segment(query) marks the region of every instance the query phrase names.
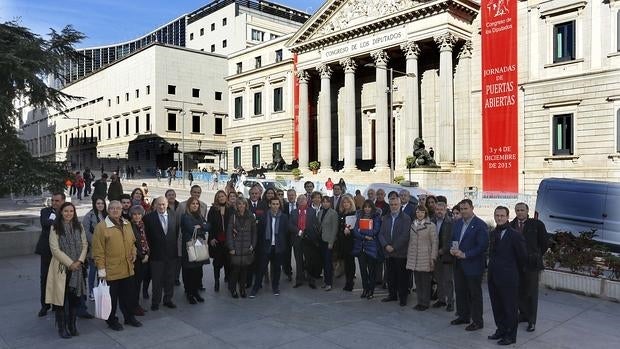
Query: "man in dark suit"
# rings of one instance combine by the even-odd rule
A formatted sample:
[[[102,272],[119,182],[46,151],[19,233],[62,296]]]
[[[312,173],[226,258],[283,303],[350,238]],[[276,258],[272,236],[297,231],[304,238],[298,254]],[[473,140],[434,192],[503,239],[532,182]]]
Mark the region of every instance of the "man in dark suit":
[[[452,325],[465,324],[471,322],[466,328],[467,332],[483,329],[483,321],[482,314],[483,310],[482,295],[482,278],[485,267],[485,257],[489,240],[487,224],[474,214],[472,200],[464,199],[459,204],[462,218],[453,223],[452,236],[452,247],[450,252],[456,259],[454,277],[458,318],[451,322]]]
[[[412,204],[410,201],[410,193],[407,189],[402,189],[399,193],[399,197],[401,201],[401,211],[408,215],[412,221],[415,219],[415,213],[417,206],[417,205]]]
[[[47,275],[52,256],[49,244],[49,236],[51,227],[59,214],[60,207],[65,203],[66,195],[61,192],[52,193],[52,198],[51,207],[45,207],[40,212],[40,224],[42,228],[41,234],[35,248],[35,253],[40,255],[40,298],[41,308],[38,314],[39,318],[46,315],[51,306],[45,302]]]
[[[527,332],[534,332],[537,317],[537,313],[539,282],[540,273],[544,268],[542,257],[548,248],[547,234],[545,225],[542,221],[528,217],[529,206],[524,203],[517,203],[515,207],[516,218],[510,223],[511,227],[519,232],[524,236],[526,243],[526,259],[524,267],[521,271],[519,295],[519,321],[528,322]]]
[[[260,227],[261,221],[268,209],[268,205],[261,199],[261,192],[257,184],[250,189],[249,193],[248,208],[252,213],[256,219],[257,227]],[[259,287],[262,285],[262,281],[257,281],[253,279],[256,273],[258,260],[258,256],[257,255],[252,263],[248,268],[246,282],[246,289],[253,289],[253,283],[258,283]],[[257,241],[257,245],[254,249],[260,254],[260,247],[264,242],[260,237]]]
[[[333,189],[333,196],[330,201],[331,201],[331,207],[337,212],[339,212],[342,197],[343,193],[342,186],[339,184],[334,184]]]
[[[288,241],[287,251],[283,258],[282,268],[284,273],[287,277],[288,281],[292,281],[292,266],[291,261],[292,257],[293,239],[294,236],[292,236]],[[283,205],[282,213],[289,216],[289,223],[292,214],[297,208],[297,197],[295,189],[290,189],[286,192],[287,200]]]
[[[322,196],[320,192],[314,192],[310,195],[311,199],[307,207],[305,229],[303,233],[301,242],[304,261],[304,268],[310,289],[316,289],[316,279],[320,278],[323,265],[323,259],[321,253],[321,242],[320,217]],[[303,195],[307,197],[309,195],[305,194]]]
[[[401,211],[401,203],[400,198],[396,197],[389,200],[389,205],[390,213],[382,217],[382,222],[379,234],[379,240],[386,256],[386,269],[389,294],[382,302],[387,302],[399,300],[401,306],[406,306],[408,293],[409,281],[409,273],[406,268],[411,222],[410,217]]]
[[[516,343],[518,308],[519,275],[525,260],[525,240],[523,235],[511,228],[508,222],[509,208],[499,205],[494,212],[496,227],[491,233],[488,272],[488,287],[494,318],[497,328],[496,332],[487,338],[498,341],[498,345],[508,345]]]
[[[438,288],[438,301],[433,304],[434,308],[446,306],[446,311],[451,312],[454,310],[454,295],[453,272],[453,266],[455,257],[450,254],[450,249],[452,241],[452,221],[447,215],[447,207],[445,202],[437,202],[435,214],[433,219],[437,228],[439,240],[438,251],[438,259],[436,264],[435,262],[434,276],[437,282]]]
[[[148,214],[143,218],[146,235],[150,250],[150,263],[152,283],[152,304],[151,309],[155,311],[159,309],[159,304],[162,299],[162,289],[163,291],[163,305],[172,308],[176,308],[176,306],[172,301],[176,268],[179,253],[178,246],[178,223],[176,217],[175,212],[168,208],[168,203],[166,197],[159,197],[154,201],[155,210]]]
[[[270,264],[271,281],[273,294],[276,296],[280,295],[279,283],[282,260],[286,252],[290,231],[289,232],[288,215],[283,215],[280,207],[281,203],[279,197],[273,197],[269,203],[270,209],[265,215],[259,227],[258,239],[263,239],[262,243],[258,245],[261,250],[257,251],[258,262],[256,272],[253,288],[250,294],[250,298],[255,298],[260,288],[260,285],[268,265]]]

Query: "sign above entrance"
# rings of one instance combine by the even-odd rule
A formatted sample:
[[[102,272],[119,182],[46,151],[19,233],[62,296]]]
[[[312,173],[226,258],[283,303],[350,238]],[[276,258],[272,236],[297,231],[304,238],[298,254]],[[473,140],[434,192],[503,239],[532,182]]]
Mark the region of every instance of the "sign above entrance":
[[[323,62],[334,61],[344,57],[349,57],[361,55],[361,54],[385,47],[394,46],[404,41],[407,37],[405,28],[398,28],[400,29],[379,32],[371,35],[356,39],[350,40],[344,43],[327,47],[321,50],[321,61]]]

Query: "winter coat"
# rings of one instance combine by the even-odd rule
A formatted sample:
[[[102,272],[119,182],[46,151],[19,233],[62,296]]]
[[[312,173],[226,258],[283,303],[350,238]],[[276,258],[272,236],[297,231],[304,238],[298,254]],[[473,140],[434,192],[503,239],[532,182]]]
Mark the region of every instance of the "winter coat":
[[[435,224],[426,218],[420,226],[416,227],[415,222],[411,224],[409,244],[407,255],[407,260],[406,269],[411,270],[425,272],[430,272],[434,270],[434,264],[438,254],[438,239]]]
[[[92,240],[94,232],[96,225],[101,222],[98,219],[97,214],[93,211],[95,210],[91,210],[83,217],[82,222],[88,243],[89,247],[87,257],[92,260]]]
[[[196,225],[200,225],[200,227],[197,231],[197,237],[205,239],[205,244],[207,243],[206,238],[207,234],[210,229],[210,225],[206,222],[204,218],[198,218],[188,213],[184,213],[181,217],[181,230],[182,242],[182,266],[185,268],[193,268],[200,267],[204,264],[209,264],[209,259],[204,261],[196,262],[188,262],[187,244],[193,237],[194,228]]]
[[[329,248],[333,248],[335,242],[337,237],[339,226],[339,217],[337,213],[333,208],[329,208],[326,213],[323,208],[319,214],[320,229],[322,241],[328,243]]]
[[[52,226],[49,236],[49,244],[52,256],[48,271],[48,276],[46,282],[46,289],[45,300],[46,304],[50,304],[60,306],[64,306],[66,285],[67,285],[66,272],[69,266],[75,262],[60,249],[58,236]],[[81,237],[82,243],[82,250],[79,259],[83,264],[85,262],[88,246],[83,227],[82,229]]]
[[[116,180],[111,182],[108,189],[108,200],[111,201],[120,201],[120,197],[123,193],[123,189],[120,180]]]
[[[227,235],[226,242],[228,249],[235,252],[231,256],[231,264],[238,266],[248,266],[254,261],[254,255],[257,243],[257,232],[256,219],[247,209],[242,217],[235,212],[231,217],[227,229]]]
[[[359,256],[362,252],[375,259],[382,258],[383,255],[380,243],[378,237],[381,225],[381,217],[378,212],[374,214],[372,218],[373,224],[373,229],[371,230],[359,229],[359,221],[361,217],[361,212],[358,212],[355,226],[353,230],[354,244],[352,255]],[[367,240],[366,236],[372,237],[374,240]]]
[[[134,260],[137,254],[135,243],[135,236],[130,223],[126,220],[122,220],[122,232],[114,224],[108,215],[104,221],[97,224],[93,238],[93,258],[98,270],[105,269],[107,282],[126,278],[130,276],[134,275]]]

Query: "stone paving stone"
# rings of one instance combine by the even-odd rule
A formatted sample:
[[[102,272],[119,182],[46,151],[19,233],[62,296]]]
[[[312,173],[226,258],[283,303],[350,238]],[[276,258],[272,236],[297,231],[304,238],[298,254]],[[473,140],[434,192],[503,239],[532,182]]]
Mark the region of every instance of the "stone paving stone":
[[[167,316],[156,319],[141,319],[144,327],[136,328],[125,325],[123,331],[113,331],[107,328],[105,333],[126,348],[149,348],[155,345],[165,342],[170,342],[187,337],[200,334],[199,330],[176,318]]]
[[[317,336],[346,348],[395,348],[401,346],[405,346],[415,347],[415,343],[419,338],[414,336],[402,330],[391,328],[370,321],[362,320],[321,334]]]
[[[607,335],[598,331],[594,332],[593,333],[592,328],[582,326],[584,324],[574,325],[564,325],[556,327],[537,337],[537,341],[541,341],[550,345],[562,348],[576,348],[599,349],[616,348],[620,347],[620,337]],[[618,329],[618,323],[614,324]]]
[[[286,324],[270,319],[264,319],[243,324],[218,331],[217,333],[212,335],[237,347],[244,348],[270,348],[310,336],[306,333],[288,326]]]
[[[215,349],[220,349],[235,348],[230,344],[228,344],[221,340],[212,336],[203,333],[203,334],[196,335],[188,337],[180,338],[168,341],[155,345],[148,347],[154,349],[194,349],[198,348]]]
[[[287,348],[304,349],[341,349],[345,348],[334,343],[318,338],[314,336],[309,336],[290,342],[284,344],[274,348],[283,349]]]

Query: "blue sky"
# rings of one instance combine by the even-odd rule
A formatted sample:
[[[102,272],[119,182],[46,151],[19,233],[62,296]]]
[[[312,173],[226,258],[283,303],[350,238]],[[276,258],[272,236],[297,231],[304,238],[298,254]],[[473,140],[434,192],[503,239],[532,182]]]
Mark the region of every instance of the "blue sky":
[[[39,0],[0,0],[0,22],[18,19],[22,24],[38,34],[47,34],[50,27],[59,30],[68,24],[72,24],[75,28],[88,36],[78,47],[85,47],[109,44],[129,40],[144,34],[169,21],[209,3],[212,0]],[[324,0],[276,0],[275,2],[308,12],[313,13],[323,4]]]

